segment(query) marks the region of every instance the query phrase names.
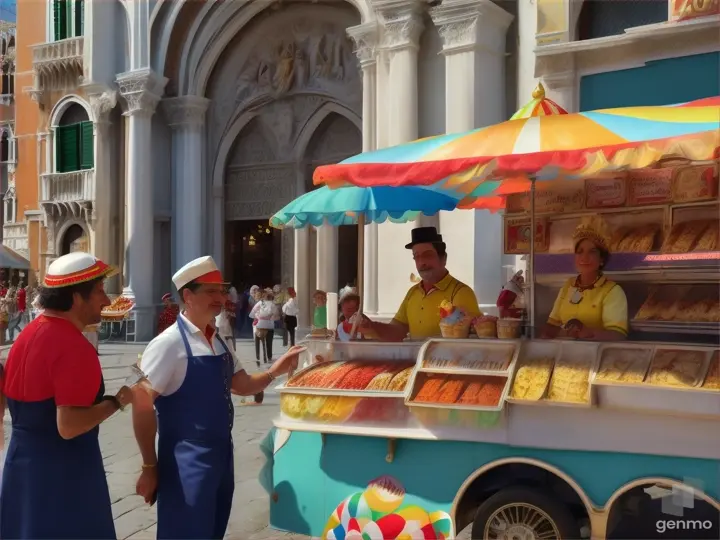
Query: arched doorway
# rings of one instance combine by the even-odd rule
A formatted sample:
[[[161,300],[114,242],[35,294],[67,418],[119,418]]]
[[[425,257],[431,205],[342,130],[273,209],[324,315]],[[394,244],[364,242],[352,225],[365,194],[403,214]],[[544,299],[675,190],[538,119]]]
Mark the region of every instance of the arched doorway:
[[[75,252],[89,252],[89,240],[83,228],[79,225],[73,223],[66,231],[63,236],[60,255],[64,255]]]

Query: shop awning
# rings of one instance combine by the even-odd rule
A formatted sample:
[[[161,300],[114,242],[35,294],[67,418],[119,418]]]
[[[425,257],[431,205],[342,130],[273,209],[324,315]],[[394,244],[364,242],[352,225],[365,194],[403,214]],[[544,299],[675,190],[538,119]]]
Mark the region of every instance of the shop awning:
[[[23,270],[28,270],[30,267],[29,261],[21,255],[5,245],[0,245],[0,268],[5,268]]]

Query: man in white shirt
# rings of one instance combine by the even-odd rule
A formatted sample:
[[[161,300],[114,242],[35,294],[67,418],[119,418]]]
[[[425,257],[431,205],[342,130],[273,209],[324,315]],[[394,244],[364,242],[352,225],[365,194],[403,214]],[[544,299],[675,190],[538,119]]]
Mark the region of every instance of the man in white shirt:
[[[140,366],[148,378],[152,391],[137,388],[133,409],[133,426],[143,459],[142,473],[137,483],[137,493],[152,505],[157,495],[158,507],[157,539],[223,539],[229,518],[234,487],[233,450],[231,432],[235,414],[230,394],[251,395],[263,391],[276,377],[295,369],[301,348],[292,348],[265,372],[249,375],[216,332],[214,321],[227,299],[227,287],[212,257],[202,257],[187,264],[172,277],[185,308],[175,323],[152,341],[143,353]],[[158,437],[157,454],[155,446],[156,433]]]

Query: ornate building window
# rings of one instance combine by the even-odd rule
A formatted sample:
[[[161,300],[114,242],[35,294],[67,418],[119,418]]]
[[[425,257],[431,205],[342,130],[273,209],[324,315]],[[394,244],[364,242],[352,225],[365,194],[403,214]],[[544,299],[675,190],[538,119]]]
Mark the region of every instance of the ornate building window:
[[[70,38],[83,36],[84,26],[84,8],[85,0],[53,0],[52,5],[54,40],[57,41]]]
[[[629,0],[609,1],[603,0],[584,0],[580,14],[577,29],[578,40],[592,39],[624,34],[625,29],[668,21],[668,2],[657,1]]]
[[[61,118],[60,125],[55,128],[56,171],[62,173],[90,169],[94,169],[94,139],[93,124],[88,118],[87,113],[82,106],[73,103]]]
[[[8,38],[4,37],[0,43],[0,95],[8,96],[14,94],[15,58],[15,36],[11,34]]]
[[[4,202],[4,206],[3,210],[4,214],[4,223],[7,224],[15,223],[17,215],[17,202],[16,195],[14,187],[10,187],[5,194],[3,201]]]

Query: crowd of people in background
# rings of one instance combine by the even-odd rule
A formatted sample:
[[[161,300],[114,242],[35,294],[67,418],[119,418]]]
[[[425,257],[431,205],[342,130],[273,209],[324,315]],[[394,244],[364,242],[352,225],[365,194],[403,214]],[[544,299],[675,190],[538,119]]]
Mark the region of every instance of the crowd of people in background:
[[[6,279],[0,280],[0,345],[14,342],[15,334],[20,332],[25,325],[31,320],[30,313],[28,309],[28,299],[33,297],[33,290],[21,279],[8,282]]]
[[[285,287],[277,284],[271,288],[254,285],[247,288],[240,286],[241,293],[233,286],[229,287],[227,300],[223,310],[216,320],[216,326],[221,337],[236,351],[236,338],[253,338],[257,366],[272,363],[274,354],[273,345],[276,335],[281,334],[283,347],[296,345],[296,331],[301,307],[298,302],[296,292],[293,286]],[[359,310],[360,298],[357,289],[348,285],[339,291],[339,319],[337,323],[337,338],[343,340],[350,340],[353,320],[352,316]],[[316,289],[312,298],[314,304],[311,331],[318,333],[325,332],[327,327],[327,292]],[[172,294],[168,293],[162,299],[164,306],[158,322],[158,335],[174,324],[180,311],[179,307],[173,300]]]

